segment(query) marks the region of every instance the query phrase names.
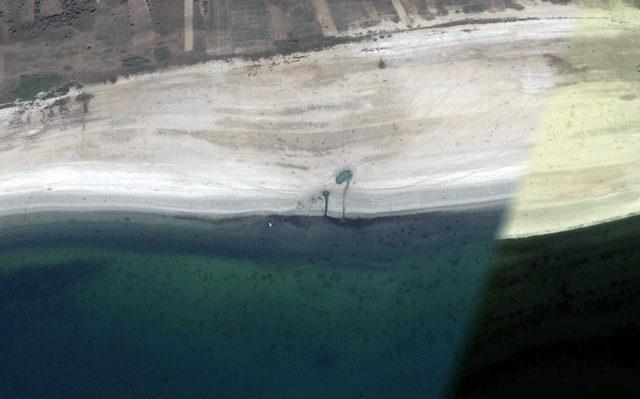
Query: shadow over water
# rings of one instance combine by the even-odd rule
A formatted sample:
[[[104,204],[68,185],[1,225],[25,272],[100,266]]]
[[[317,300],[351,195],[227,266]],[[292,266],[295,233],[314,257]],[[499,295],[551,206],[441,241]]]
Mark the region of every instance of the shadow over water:
[[[497,243],[496,262],[491,268],[489,283],[470,343],[466,359],[459,372],[456,397],[463,398],[635,398],[639,396],[640,366],[640,217],[636,216],[599,225],[537,237],[507,240]]]
[[[45,214],[7,218],[0,221],[0,339],[0,398],[256,398],[441,398],[455,370],[468,321],[475,310],[488,265],[500,209],[478,213],[458,212],[344,221],[305,217],[259,216],[214,221],[135,214]]]

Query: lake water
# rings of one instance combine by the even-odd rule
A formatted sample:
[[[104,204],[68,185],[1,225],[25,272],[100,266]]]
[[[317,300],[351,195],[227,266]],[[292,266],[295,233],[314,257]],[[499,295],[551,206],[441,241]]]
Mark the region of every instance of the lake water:
[[[477,310],[488,271],[500,210],[483,212],[439,213],[348,222],[308,217],[249,217],[215,221],[121,213],[81,214],[54,213],[2,219],[0,225],[0,398],[51,398],[442,398],[450,386],[473,313]]]

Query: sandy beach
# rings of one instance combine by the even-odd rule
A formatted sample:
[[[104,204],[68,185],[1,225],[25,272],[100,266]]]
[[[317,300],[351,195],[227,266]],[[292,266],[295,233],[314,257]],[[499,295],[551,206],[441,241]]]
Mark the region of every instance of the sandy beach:
[[[0,123],[5,127],[0,138],[0,212],[4,214],[61,209],[107,209],[214,215],[253,213],[273,213],[315,215],[323,213],[322,190],[330,190],[330,214],[341,215],[343,186],[335,184],[336,173],[347,167],[355,174],[346,197],[347,215],[373,215],[483,206],[508,200],[523,169],[549,89],[554,86],[555,66],[549,62],[549,56],[562,57],[575,20],[565,18],[471,25],[410,31],[379,39],[341,45],[317,52],[279,56],[258,61],[239,60],[219,61],[122,78],[113,84],[89,85],[64,97],[0,110]]]
[[[336,185],[335,176],[345,167],[354,173],[345,198],[347,215],[357,217],[425,212],[435,210],[480,208],[514,201],[499,236],[513,238],[567,230],[638,213],[637,84],[634,23],[637,12],[625,6],[611,10],[563,8],[554,13],[550,7],[537,19],[410,30],[315,51],[254,60],[234,59],[210,62],[119,78],[116,83],[87,85],[62,97],[21,104],[0,110],[0,215],[52,210],[114,210],[218,216],[244,214],[322,215],[324,209],[323,190],[330,191],[329,215],[341,217],[344,185]]]

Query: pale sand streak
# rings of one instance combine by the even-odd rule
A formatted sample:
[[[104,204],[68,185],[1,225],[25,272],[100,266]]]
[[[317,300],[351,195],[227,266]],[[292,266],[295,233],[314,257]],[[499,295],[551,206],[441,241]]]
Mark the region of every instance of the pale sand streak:
[[[34,1],[36,0],[25,0],[22,10],[22,22],[25,24],[32,24],[34,21]]]
[[[269,4],[268,9],[269,18],[270,24],[270,29],[272,40],[276,41],[282,41],[286,40],[291,29],[289,19],[286,18],[279,7],[273,4]]]
[[[426,6],[429,13],[433,15],[437,15],[439,10],[435,2],[435,0],[422,0],[424,1]]]
[[[0,195],[0,215],[46,209],[129,209],[160,212],[184,212],[202,215],[271,212],[301,214],[322,214],[321,189],[331,189],[331,212],[341,214],[341,188],[334,183],[335,174],[343,167],[351,167],[355,174],[347,199],[347,214],[377,215],[459,207],[476,207],[509,199],[527,154],[548,89],[553,86],[554,72],[541,54],[563,55],[573,22],[567,19],[477,25],[471,33],[455,28],[406,32],[374,41],[349,44],[309,54],[305,59],[296,55],[260,61],[220,61],[120,79],[116,84],[86,86],[82,89],[93,95],[86,115],[77,102],[71,101],[69,115],[42,118],[39,106],[20,114],[14,107],[0,110]],[[385,59],[386,68],[378,69],[379,59]]]
[[[393,6],[396,11],[401,22],[405,24],[409,24],[411,21],[403,5],[400,0],[391,0]]]
[[[193,0],[184,0],[184,48],[185,52],[189,52],[193,50]]]
[[[129,0],[128,3],[130,16],[131,18],[134,45],[142,45],[150,43],[154,40],[155,32],[153,29],[153,23],[148,5],[146,0]]]
[[[311,0],[313,7],[322,30],[323,34],[326,36],[333,36],[337,35],[338,31],[333,20],[330,10],[325,0]]]
[[[379,15],[374,5],[371,1],[372,0],[362,0],[362,3],[368,16],[371,20],[377,20],[379,19]]]

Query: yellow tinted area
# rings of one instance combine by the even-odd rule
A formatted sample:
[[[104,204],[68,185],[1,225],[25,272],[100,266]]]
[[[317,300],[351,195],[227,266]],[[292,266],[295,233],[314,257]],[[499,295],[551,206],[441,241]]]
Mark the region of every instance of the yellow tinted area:
[[[556,87],[550,92],[528,165],[511,209],[505,220],[502,231],[502,237],[525,236],[565,230],[619,218],[640,212],[640,9],[617,3],[611,3],[601,8],[584,6],[565,55],[549,57],[548,62],[557,69]]]

